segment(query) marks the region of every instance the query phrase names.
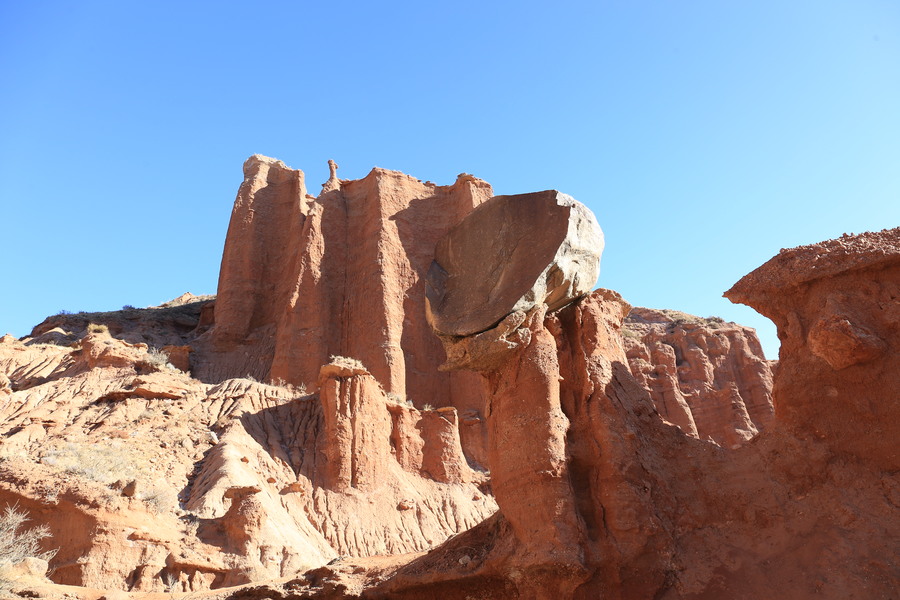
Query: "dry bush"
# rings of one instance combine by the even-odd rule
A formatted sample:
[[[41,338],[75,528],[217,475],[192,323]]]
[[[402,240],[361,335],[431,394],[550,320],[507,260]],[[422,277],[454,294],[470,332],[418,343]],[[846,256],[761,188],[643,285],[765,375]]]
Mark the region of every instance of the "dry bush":
[[[164,513],[172,510],[177,507],[178,503],[177,493],[164,484],[160,486],[155,486],[138,494],[139,499],[147,503],[151,511],[156,514]]]
[[[40,541],[51,536],[48,528],[44,525],[26,529],[22,527],[28,520],[27,514],[16,507],[7,505],[0,517],[0,592],[9,591],[12,581],[3,573],[6,569],[19,563],[26,558],[36,558],[48,561],[55,555],[55,551],[47,551],[41,550]]]
[[[329,360],[329,363],[349,369],[365,370],[363,363],[357,359],[342,356],[332,355]]]
[[[109,332],[108,326],[104,324],[100,324],[90,323],[86,329],[91,333],[98,333],[96,334],[104,333],[108,334]]]
[[[150,346],[147,351],[147,355],[148,357],[146,362],[151,365],[160,369],[171,368],[175,368],[169,364],[169,357],[167,353],[159,349]]]

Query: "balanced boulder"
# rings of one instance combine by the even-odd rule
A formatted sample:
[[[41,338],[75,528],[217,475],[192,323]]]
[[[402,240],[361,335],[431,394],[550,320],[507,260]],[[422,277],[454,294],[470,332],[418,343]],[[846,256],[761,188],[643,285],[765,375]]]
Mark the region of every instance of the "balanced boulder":
[[[597,280],[604,241],[602,232],[590,209],[569,196],[554,190],[494,197],[479,206],[439,241],[427,276],[426,299],[427,317],[433,329],[440,334],[452,336],[467,336],[490,329],[514,311],[526,311],[543,302],[552,311],[591,291]]]

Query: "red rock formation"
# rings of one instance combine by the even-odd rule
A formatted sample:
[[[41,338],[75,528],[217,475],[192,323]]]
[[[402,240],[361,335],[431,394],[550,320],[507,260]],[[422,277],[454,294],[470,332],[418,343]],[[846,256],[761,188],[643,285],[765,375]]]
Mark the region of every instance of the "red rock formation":
[[[390,170],[376,169],[360,181],[337,180],[315,200],[306,196],[303,174],[278,161],[257,155],[245,162],[245,180],[237,195],[222,262],[213,328],[196,345],[199,378],[210,382],[248,374],[262,380],[283,381],[315,389],[321,365],[336,355],[359,360],[385,390],[400,399],[410,398],[417,406],[455,406],[461,410],[481,411],[481,388],[470,374],[437,372],[444,355],[425,320],[424,276],[431,263],[436,240],[493,192],[488,184],[463,173],[452,186],[436,186]],[[483,464],[484,430],[478,420],[462,427],[463,444],[472,459]]]
[[[390,435],[392,428],[392,421],[389,413],[385,408],[384,396],[377,382],[358,362],[338,359],[322,367],[320,375],[320,396],[324,419],[324,435],[319,439],[327,461],[325,470],[326,486],[330,489],[341,491],[351,488],[367,491],[377,489],[386,479],[391,459]]]
[[[177,592],[234,586],[208,598],[520,598],[549,599],[892,598],[900,581],[897,458],[900,230],[852,237],[785,252],[738,284],[729,295],[758,305],[778,323],[783,349],[774,389],[776,416],[757,437],[736,448],[707,443],[671,426],[679,397],[712,383],[732,407],[743,403],[752,418],[746,385],[719,385],[739,356],[753,356],[736,341],[686,327],[671,340],[647,324],[664,377],[666,421],[629,369],[621,327],[630,307],[614,292],[602,289],[550,313],[539,303],[527,311],[514,310],[493,328],[466,337],[446,336],[448,367],[474,369],[485,392],[464,393],[466,378],[436,372],[443,357],[436,339],[425,342],[423,273],[430,259],[414,228],[436,239],[450,217],[425,218],[439,208],[465,210],[490,191],[467,177],[444,189],[379,169],[358,182],[340,181],[334,166],[324,194],[310,203],[302,191],[302,176],[269,159],[253,158],[234,213],[234,246],[223,263],[222,281],[236,283],[212,322],[209,303],[194,318],[198,330],[140,325],[173,346],[190,346],[191,368],[213,381],[233,372],[296,377],[319,393],[236,378],[207,384],[159,363],[140,339],[119,340],[100,329],[72,334],[62,322],[45,324],[67,347],[0,338],[0,503],[17,503],[53,533],[52,577],[56,583],[159,592],[170,576]],[[482,452],[491,459],[491,481],[465,463],[465,426],[490,431]],[[73,590],[28,588],[29,597],[58,597]],[[275,224],[289,229],[272,235],[294,249],[264,242]],[[420,390],[422,411],[406,402],[404,391]],[[701,429],[705,413],[691,411],[694,427]]]
[[[7,336],[0,341],[0,371],[9,382],[0,399],[0,507],[17,503],[53,533],[48,548],[61,548],[51,563],[54,582],[98,588],[161,592],[170,577],[180,591],[201,590],[295,575],[340,556],[360,556],[421,551],[478,523],[496,509],[492,497],[481,492],[485,477],[469,468],[461,450],[453,407],[425,413],[389,398],[368,371],[337,361],[323,367],[319,395],[305,395],[296,389],[234,379],[212,386],[148,359],[147,346],[119,341],[98,327],[81,338],[79,348],[24,343]]]
[[[457,598],[471,596],[549,599],[561,598],[672,599],[787,597],[794,599],[890,598],[900,578],[897,542],[900,524],[893,516],[900,505],[900,488],[889,471],[863,457],[837,451],[829,440],[795,438],[775,422],[752,443],[731,452],[682,434],[659,418],[648,395],[630,374],[617,329],[629,307],[614,293],[602,290],[528,327],[531,333],[506,334],[505,339],[551,339],[558,357],[534,360],[533,345],[524,344],[491,369],[487,379],[515,381],[532,369],[549,376],[541,385],[523,385],[515,398],[521,416],[558,396],[569,430],[559,430],[555,419],[530,424],[543,442],[547,430],[564,433],[566,465],[551,472],[528,472],[523,466],[537,461],[516,446],[520,437],[492,440],[491,445],[511,442],[509,457],[493,466],[492,476],[515,486],[517,472],[523,478],[519,494],[498,494],[499,514],[395,571],[389,579],[366,593],[371,598]],[[845,419],[855,411],[852,407],[836,406]],[[886,443],[873,446],[875,457],[883,456]]]
[[[649,392],[662,417],[678,426],[686,433],[730,448],[745,442],[772,423],[774,411],[772,405],[772,368],[765,359],[754,329],[716,319],[703,319],[675,311],[664,311],[633,307],[626,320],[624,328],[626,354],[633,375]]]
[[[896,470],[895,430],[900,406],[889,397],[896,387],[897,291],[900,230],[846,241],[834,257],[824,253],[832,244],[792,251],[760,269],[729,293],[741,299],[753,298],[774,314],[788,307],[807,312],[783,320],[792,329],[782,340],[809,331],[783,347],[775,390],[779,414],[787,414],[786,428],[776,421],[752,443],[730,452],[682,434],[662,421],[649,396],[630,374],[618,329],[629,307],[612,292],[600,291],[544,319],[514,313],[493,330],[458,340],[451,363],[481,370],[489,392],[492,470],[500,513],[401,569],[370,593],[370,597],[413,598],[424,594],[452,598],[474,595],[532,598],[624,598],[890,597],[900,578],[897,545],[900,523],[891,517],[900,505],[900,489],[890,474]],[[824,396],[809,397],[814,382],[799,372],[803,366],[836,390],[830,416],[814,415]],[[814,251],[827,279],[796,271]],[[858,417],[864,405],[871,412],[862,419],[869,432],[829,427]],[[752,283],[774,281],[771,290],[755,297]],[[856,368],[863,371],[843,381],[830,373]],[[528,449],[523,429],[539,442]],[[824,357],[821,339],[834,337]],[[785,280],[813,283],[784,286]],[[800,376],[803,393],[791,378]]]
[[[833,449],[873,461],[884,470],[900,469],[900,414],[896,396],[900,385],[900,242],[900,227],[875,233],[867,233],[785,250],[739,282],[725,295],[733,301],[748,304],[777,323],[781,345],[781,358],[775,384],[775,410],[779,419],[793,427],[800,435],[825,439]]]

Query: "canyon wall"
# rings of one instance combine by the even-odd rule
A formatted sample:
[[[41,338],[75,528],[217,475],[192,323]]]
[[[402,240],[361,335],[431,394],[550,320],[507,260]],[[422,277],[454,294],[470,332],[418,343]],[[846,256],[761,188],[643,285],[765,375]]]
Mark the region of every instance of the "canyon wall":
[[[746,442],[771,423],[774,413],[772,401],[772,363],[765,360],[760,343],[753,329],[718,319],[704,319],[676,311],[634,307],[623,325],[624,344],[632,374],[649,392],[657,409],[664,419],[680,427],[685,433],[731,448]]]

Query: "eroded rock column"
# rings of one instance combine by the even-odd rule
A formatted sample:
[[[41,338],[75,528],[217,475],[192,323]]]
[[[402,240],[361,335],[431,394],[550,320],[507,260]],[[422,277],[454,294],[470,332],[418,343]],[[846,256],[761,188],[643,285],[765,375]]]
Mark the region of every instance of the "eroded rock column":
[[[545,311],[559,308],[591,290],[597,279],[603,242],[602,233],[590,211],[572,198],[554,191],[516,196],[496,196],[480,206],[439,242],[428,280],[428,320],[444,344],[448,359],[443,370],[471,369],[482,374],[487,391],[488,452],[494,493],[501,511],[524,549],[516,558],[521,564],[558,569],[573,586],[583,577],[583,535],[576,514],[574,495],[567,469],[566,436],[570,424],[560,405],[560,371],[556,341],[544,325]]]
[[[389,462],[392,458],[389,441],[392,427],[390,415],[385,407],[384,395],[375,379],[360,365],[355,365],[347,359],[338,359],[322,367],[319,381],[320,389],[319,396],[323,412],[325,431],[323,438],[323,450],[327,460],[325,472],[325,487],[338,491],[344,491],[350,488],[366,491],[373,490],[386,481]]]

